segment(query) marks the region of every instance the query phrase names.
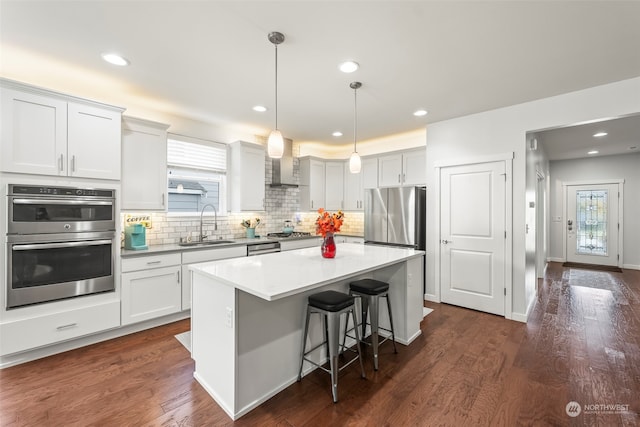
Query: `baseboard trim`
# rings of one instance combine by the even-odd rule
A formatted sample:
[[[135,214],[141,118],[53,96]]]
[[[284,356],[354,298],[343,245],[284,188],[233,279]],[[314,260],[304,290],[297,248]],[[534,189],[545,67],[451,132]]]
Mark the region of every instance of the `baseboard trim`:
[[[427,301],[438,303],[442,302],[437,298],[435,294],[424,294],[424,300]]]
[[[551,262],[565,262],[565,258],[561,257],[560,258],[556,257],[550,257],[546,259],[548,260],[546,261]]]
[[[622,268],[625,269],[627,269],[640,270],[640,265],[627,264],[623,264]]]

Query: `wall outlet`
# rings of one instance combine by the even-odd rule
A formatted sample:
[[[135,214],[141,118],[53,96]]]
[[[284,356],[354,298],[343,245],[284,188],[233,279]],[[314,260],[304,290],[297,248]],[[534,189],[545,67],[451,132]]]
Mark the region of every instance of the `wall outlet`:
[[[233,326],[233,309],[229,307],[226,307],[225,320],[225,324],[230,328],[234,327]]]

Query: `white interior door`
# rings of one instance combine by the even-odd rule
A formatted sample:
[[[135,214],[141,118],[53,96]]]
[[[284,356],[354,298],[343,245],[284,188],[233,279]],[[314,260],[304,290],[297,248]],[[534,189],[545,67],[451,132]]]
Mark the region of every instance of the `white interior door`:
[[[567,185],[567,209],[566,238],[566,258],[568,262],[572,262],[601,265],[618,266],[619,241],[619,183],[611,184],[585,185]]]
[[[440,276],[441,298],[443,302],[501,315],[505,314],[505,248],[506,242],[505,213],[506,181],[504,160],[467,165],[446,167],[441,169],[440,190]]]

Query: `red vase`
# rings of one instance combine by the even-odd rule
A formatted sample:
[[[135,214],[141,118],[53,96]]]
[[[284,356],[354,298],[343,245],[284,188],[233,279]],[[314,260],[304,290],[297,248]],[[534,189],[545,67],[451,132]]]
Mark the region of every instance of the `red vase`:
[[[324,258],[334,258],[336,254],[336,245],[334,240],[333,233],[326,233],[321,246],[321,253]]]

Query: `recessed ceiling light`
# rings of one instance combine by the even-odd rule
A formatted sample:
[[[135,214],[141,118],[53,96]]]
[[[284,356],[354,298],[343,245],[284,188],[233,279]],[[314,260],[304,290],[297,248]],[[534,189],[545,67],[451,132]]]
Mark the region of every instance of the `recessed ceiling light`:
[[[266,112],[267,110],[267,108],[263,106],[259,105],[257,105],[253,107],[253,110],[257,112]]]
[[[594,133],[593,137],[602,137],[608,135],[608,133],[606,132],[599,132],[595,134]]]
[[[123,57],[117,54],[113,53],[104,53],[103,52],[102,57],[105,61],[118,66],[125,66],[129,65],[129,61]]]
[[[343,133],[339,131],[336,131],[331,134],[335,137],[338,137],[343,136]]]
[[[426,110],[422,109],[418,110],[413,113],[414,116],[419,117],[425,116],[429,113]]]
[[[592,155],[597,154],[600,152],[596,150],[592,150],[587,153],[587,154]]]
[[[350,73],[354,72],[359,69],[359,64],[353,61],[346,61],[342,63],[339,66],[340,71],[341,71],[345,73]]]

